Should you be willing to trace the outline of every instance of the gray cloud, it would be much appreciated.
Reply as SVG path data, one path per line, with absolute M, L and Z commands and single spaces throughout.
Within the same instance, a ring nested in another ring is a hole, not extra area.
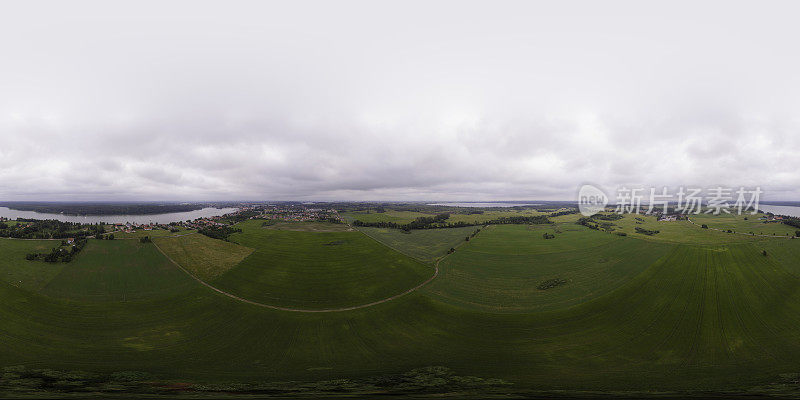
M 621 185 L 762 185 L 768 199 L 800 199 L 799 119 L 800 55 L 790 50 L 800 30 L 791 18 L 799 11 L 793 2 L 777 3 L 762 12 L 731 2 L 682 3 L 665 8 L 635 2 L 540 4 L 525 2 L 441 2 L 433 3 L 315 2 L 290 5 L 276 2 L 180 3 L 35 2 L 11 6 L 0 17 L 0 198 L 53 200 L 90 199 L 188 200 L 193 199 L 572 199 L 579 184 L 591 182 L 611 188 Z

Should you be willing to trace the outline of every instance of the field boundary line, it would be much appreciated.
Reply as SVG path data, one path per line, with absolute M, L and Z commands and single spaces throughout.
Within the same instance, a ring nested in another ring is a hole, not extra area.
M 411 288 L 406 291 L 396 295 L 369 303 L 347 307 L 328 309 L 306 309 L 276 306 L 250 300 L 243 298 L 222 290 L 204 281 L 193 274 L 174 260 L 168 255 L 157 245 L 155 241 L 151 242 L 161 254 L 165 256 L 168 260 L 196 281 L 212 290 L 235 300 L 260 307 L 289 312 L 312 313 L 322 313 L 350 311 L 369 307 L 388 302 L 413 292 L 433 281 L 439 275 L 439 269 L 438 267 L 440 259 L 435 262 L 434 269 L 434 274 L 429 278 L 416 286 Z

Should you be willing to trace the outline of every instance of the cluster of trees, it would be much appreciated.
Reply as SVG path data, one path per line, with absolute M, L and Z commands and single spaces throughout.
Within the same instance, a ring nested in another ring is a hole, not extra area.
M 86 246 L 87 239 L 82 239 L 76 240 L 72 247 L 67 248 L 63 247 L 68 244 L 62 240 L 62 247 L 53 248 L 50 253 L 28 253 L 25 258 L 30 261 L 42 259 L 43 261 L 52 263 L 59 262 L 69 262 Z
M 635 231 L 638 233 L 643 234 L 650 236 L 654 235 L 659 233 L 661 231 L 655 230 L 650 230 L 640 227 L 635 227 Z
M 543 238 L 546 239 L 551 239 L 555 238 L 555 235 L 550 233 L 545 232 L 543 235 Z
M 234 228 L 230 226 L 225 225 L 221 226 L 207 226 L 198 230 L 198 232 L 209 237 L 213 238 L 227 241 L 229 236 L 234 233 L 242 232 L 242 230 L 238 228 Z
M 555 279 L 550 279 L 543 282 L 537 286 L 537 289 L 541 290 L 545 290 L 566 284 L 567 282 L 566 280 L 559 278 L 553 278 Z
M 618 213 L 598 213 L 593 216 L 594 219 L 608 221 L 613 221 L 618 220 L 623 218 L 623 215 Z M 637 220 L 643 221 L 643 219 L 636 217 Z
M 560 216 L 573 214 L 579 212 L 575 209 L 569 209 L 567 210 L 559 211 L 549 214 L 549 217 L 556 217 Z
M 785 217 L 782 221 L 782 223 L 796 228 L 800 228 L 800 218 L 789 217 Z
M 4 222 L 0 222 L 0 237 L 5 237 L 23 239 L 60 239 L 73 237 L 76 238 L 84 238 L 90 236 L 94 236 L 105 232 L 105 227 L 101 224 L 84 224 L 54 220 L 46 220 L 24 219 L 17 219 L 18 224 L 9 224 Z
M 453 223 L 445 223 L 451 214 L 444 213 L 431 217 L 420 217 L 410 223 L 404 224 L 400 224 L 393 222 L 382 221 L 374 222 L 365 222 L 358 220 L 353 221 L 353 225 L 364 227 L 373 227 L 399 229 L 406 231 L 421 229 L 448 228 L 454 228 L 472 226 L 477 226 L 495 224 L 547 224 L 551 222 L 546 215 L 531 216 L 523 216 L 501 217 L 492 220 L 480 222 L 476 221 L 470 222 L 461 221 Z

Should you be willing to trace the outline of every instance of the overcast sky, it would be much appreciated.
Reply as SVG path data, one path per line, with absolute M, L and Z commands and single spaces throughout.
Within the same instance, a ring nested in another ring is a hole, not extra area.
M 800 31 L 798 2 L 628 2 L 590 1 L 506 2 L 426 1 L 216 2 L 21 1 L 4 3 L 0 16 L 0 200 L 215 200 L 224 199 L 409 200 L 574 199 L 579 184 L 594 183 L 610 189 L 622 185 L 761 185 L 768 200 L 800 200 Z

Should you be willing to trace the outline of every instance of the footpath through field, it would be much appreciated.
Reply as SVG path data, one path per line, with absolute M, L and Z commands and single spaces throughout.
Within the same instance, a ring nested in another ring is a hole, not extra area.
M 432 281 L 439 275 L 439 263 L 445 256 L 438 258 L 434 265 L 434 274 L 429 278 L 420 284 L 401 293 L 387 298 L 369 303 L 354 306 L 330 309 L 305 309 L 284 307 L 266 304 L 246 299 L 222 290 L 206 282 L 194 275 L 174 260 L 168 255 L 154 242 L 152 242 L 161 254 L 185 273 L 201 284 L 221 294 L 241 302 L 257 306 L 276 310 L 292 312 L 313 313 L 341 312 L 355 310 L 373 306 L 388 302 L 418 290 Z

